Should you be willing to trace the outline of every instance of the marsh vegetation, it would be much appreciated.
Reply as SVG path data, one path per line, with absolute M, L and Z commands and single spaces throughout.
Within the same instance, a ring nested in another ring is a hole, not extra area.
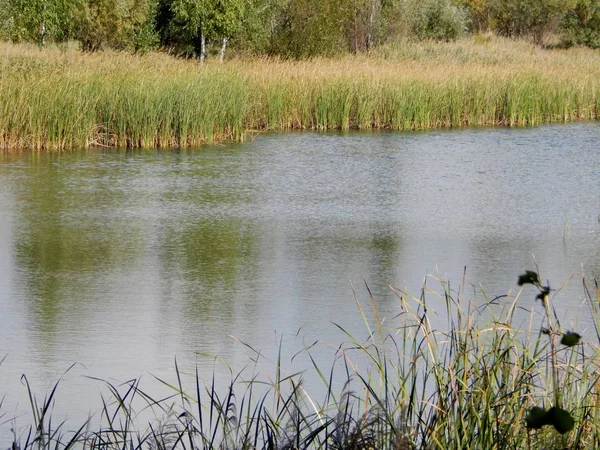
M 73 50 L 47 49 L 42 51 L 24 44 L 1 44 L 0 71 L 0 147 L 4 149 L 66 149 L 96 146 L 136 147 L 183 147 L 221 140 L 241 140 L 258 132 L 303 129 L 319 130 L 378 129 L 408 130 L 468 126 L 519 126 L 597 118 L 600 101 L 600 54 L 588 49 L 543 51 L 532 44 L 487 36 L 483 40 L 468 38 L 452 43 L 406 43 L 400 46 L 381 47 L 369 55 L 294 61 L 270 58 L 237 59 L 224 64 L 209 63 L 201 66 L 193 61 L 177 59 L 162 53 L 138 55 L 110 51 L 84 54 Z

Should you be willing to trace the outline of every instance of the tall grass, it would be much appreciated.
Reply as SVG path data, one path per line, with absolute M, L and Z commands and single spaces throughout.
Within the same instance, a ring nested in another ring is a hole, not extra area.
M 600 53 L 592 50 L 541 50 L 526 43 L 488 37 L 467 39 L 454 43 L 398 43 L 366 56 L 290 61 L 262 58 L 234 60 L 222 65 L 180 60 L 158 53 L 136 56 L 113 52 L 82 54 L 72 50 L 47 49 L 43 51 L 24 45 L 0 43 L 0 149 L 65 149 L 95 146 L 150 147 L 191 146 L 218 140 L 242 140 L 246 133 L 295 129 L 389 129 L 404 130 L 470 126 L 521 126 L 552 122 L 597 119 L 600 100 Z
M 214 379 L 204 386 L 198 373 L 186 374 L 176 366 L 176 381 L 161 380 L 173 392 L 168 398 L 152 398 L 135 379 L 118 387 L 107 383 L 113 398 L 102 398 L 101 423 L 94 429 L 88 420 L 72 432 L 52 424 L 49 406 L 57 388 L 39 407 L 32 395 L 33 425 L 15 437 L 13 448 L 36 449 L 100 448 L 159 449 L 408 449 L 576 449 L 597 448 L 600 444 L 600 374 L 598 364 L 600 287 L 595 282 L 591 293 L 584 279 L 583 290 L 596 326 L 595 338 L 578 345 L 558 347 L 559 323 L 552 309 L 549 288 L 537 301 L 530 291 L 519 290 L 485 302 L 479 297 L 469 299 L 463 284 L 456 292 L 443 280 L 436 292 L 426 284 L 418 298 L 396 290 L 399 312 L 392 322 L 383 321 L 371 296 L 370 304 L 356 301 L 366 329 L 359 335 L 339 327 L 346 341 L 337 347 L 331 366 L 321 367 L 306 348 L 316 378 L 323 382 L 323 398 L 312 397 L 303 386 L 305 372 L 286 375 L 281 349 L 270 378 L 233 372 L 228 389 L 219 392 Z M 550 427 L 531 426 L 531 411 L 558 405 L 575 419 L 575 427 L 560 434 Z M 154 412 L 156 419 L 146 425 L 136 422 L 135 399 Z M 529 323 L 523 330 L 514 326 L 515 316 L 523 316 L 523 309 L 529 313 Z M 193 380 L 195 387 L 187 391 L 184 377 Z M 261 358 L 261 352 L 248 347 L 253 359 Z

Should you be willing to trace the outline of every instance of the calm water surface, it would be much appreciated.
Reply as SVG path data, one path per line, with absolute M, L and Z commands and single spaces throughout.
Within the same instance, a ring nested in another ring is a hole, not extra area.
M 8 355 L 0 367 L 6 397 L 3 410 L 9 418 L 18 415 L 17 426 L 28 424 L 26 395 L 20 377 L 23 372 L 41 397 L 72 363 L 79 363 L 66 376 L 57 396 L 57 412 L 81 419 L 99 408 L 102 385 L 85 376 L 121 381 L 141 376 L 150 382 L 152 374 L 174 382 L 174 357 L 182 369 L 192 372 L 197 365 L 203 378 L 224 377 L 224 367 L 199 354 L 219 355 L 238 369 L 247 364 L 252 353 L 238 339 L 274 358 L 281 339 L 286 362 L 301 347 L 316 340 L 337 345 L 345 339 L 332 321 L 361 337 L 366 333 L 353 296 L 368 302 L 363 280 L 369 284 L 381 315 L 392 322 L 399 303 L 387 286 L 391 284 L 418 296 L 425 274 L 439 274 L 458 286 L 465 266 L 469 282 L 484 289 L 489 297 L 504 294 L 515 284 L 517 274 L 533 266 L 533 254 L 545 276 L 557 287 L 573 279 L 555 300 L 564 323 L 577 322 L 580 329 L 589 329 L 580 276 L 600 277 L 600 127 L 599 123 L 540 127 L 535 129 L 486 129 L 420 133 L 328 134 L 306 133 L 258 136 L 253 142 L 187 151 L 85 151 L 65 154 L 3 155 L 0 160 L 0 357 Z M 325 361 L 333 358 L 334 350 L 326 346 L 318 352 Z M 0 426 L 0 440 L 10 438 L 10 423 Z M 297 358 L 292 365 L 302 368 L 307 359 Z M 274 364 L 266 364 L 257 369 L 274 372 Z

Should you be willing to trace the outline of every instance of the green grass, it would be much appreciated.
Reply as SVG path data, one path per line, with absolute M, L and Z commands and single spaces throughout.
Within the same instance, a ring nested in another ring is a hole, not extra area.
M 281 347 L 270 376 L 232 372 L 229 388 L 219 391 L 214 380 L 203 386 L 198 373 L 187 374 L 176 365 L 175 381 L 160 380 L 173 394 L 167 398 L 154 398 L 134 380 L 119 386 L 106 383 L 113 398 L 102 398 L 99 426 L 83 421 L 80 427 L 70 431 L 52 421 L 50 406 L 57 392 L 56 387 L 40 405 L 31 394 L 32 425 L 14 438 L 16 449 L 60 449 L 75 448 L 106 449 L 197 449 L 441 449 L 596 449 L 600 444 L 600 374 L 598 364 L 600 288 L 595 282 L 591 293 L 584 279 L 584 295 L 596 325 L 595 339 L 570 347 L 559 344 L 560 331 L 552 306 L 552 292 L 537 299 L 528 287 L 491 300 L 466 291 L 464 282 L 457 292 L 442 280 L 436 292 L 426 284 L 418 298 L 396 290 L 398 314 L 391 322 L 381 318 L 373 298 L 357 304 L 366 328 L 360 335 L 340 328 L 344 341 L 333 352 L 331 365 L 320 366 L 307 347 L 313 377 L 322 381 L 324 394 L 318 399 L 303 387 L 304 372 L 287 375 Z M 528 429 L 525 419 L 533 407 L 547 408 L 558 405 L 575 419 L 575 428 L 561 435 L 550 426 Z M 135 403 L 156 416 L 150 423 L 137 423 Z M 514 327 L 515 316 L 523 317 L 523 309 L 530 320 L 522 330 Z M 262 358 L 261 352 L 246 346 L 255 362 Z M 195 387 L 187 391 L 183 386 L 191 381 Z
M 95 54 L 82 54 L 72 50 L 47 49 L 42 51 L 29 46 L 0 43 L 0 149 L 58 150 L 101 146 L 136 147 L 182 147 L 222 140 L 242 140 L 247 133 L 296 129 L 326 130 L 333 129 L 386 129 L 405 130 L 471 126 L 531 126 L 543 123 L 597 119 L 600 100 L 600 52 L 582 49 L 560 50 L 540 50 L 526 43 L 492 38 L 481 42 L 471 38 L 454 43 L 398 43 L 370 55 L 296 61 L 257 58 L 230 61 L 223 65 L 180 60 L 158 53 L 136 56 L 111 51 Z

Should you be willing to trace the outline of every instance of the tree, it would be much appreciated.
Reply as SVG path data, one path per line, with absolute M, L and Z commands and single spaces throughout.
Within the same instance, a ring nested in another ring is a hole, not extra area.
M 271 50 L 273 53 L 288 57 L 308 57 L 318 55 L 330 55 L 351 49 L 348 37 L 353 35 L 355 15 L 354 0 L 290 0 L 280 18 L 275 32 Z
M 531 36 L 537 45 L 541 45 L 549 32 L 555 29 L 565 14 L 573 5 L 573 0 L 490 0 L 490 11 L 495 28 L 499 34 L 511 37 L 516 37 Z
M 562 24 L 563 38 L 568 45 L 582 45 L 594 48 L 600 48 L 600 0 L 579 0 L 573 8 L 569 10 L 565 16 Z
M 272 50 L 275 37 L 280 21 L 286 8 L 286 0 L 247 0 L 245 6 L 243 18 L 236 33 L 236 38 L 233 42 L 238 49 L 247 52 L 262 54 L 268 53 Z
M 155 31 L 154 21 L 156 13 L 156 4 L 154 0 L 82 0 L 82 4 L 76 15 L 76 36 L 79 40 L 84 51 L 96 51 L 106 47 L 124 50 L 142 50 L 154 46 L 158 41 Z
M 5 0 L 2 10 L 5 32 L 8 38 L 14 41 L 26 41 L 33 42 L 42 47 L 46 45 L 49 40 L 60 42 L 67 40 L 73 34 L 73 18 L 80 5 L 80 0 Z
M 218 40 L 221 44 L 220 58 L 222 63 L 228 41 L 238 33 L 241 27 L 246 7 L 245 0 L 172 0 L 169 5 L 170 9 L 170 17 L 173 23 L 168 26 L 180 29 L 188 37 L 184 41 L 192 42 L 196 56 L 203 62 L 206 56 L 206 46 L 207 40 Z
M 382 0 L 381 8 L 380 21 L 376 30 L 379 34 L 381 42 L 395 37 L 441 40 L 454 40 L 467 30 L 467 20 L 465 8 L 455 4 L 453 0 Z
M 220 61 L 222 64 L 228 41 L 237 34 L 241 26 L 246 7 L 244 0 L 211 0 L 210 7 L 206 23 L 207 27 L 207 35 L 212 38 L 221 42 Z
M 448 41 L 456 39 L 467 30 L 467 25 L 466 16 L 463 10 L 451 3 L 451 0 L 425 0 L 419 2 L 417 18 L 417 22 L 415 25 L 414 32 L 419 39 L 424 39 L 443 40 Z
M 157 0 L 133 0 L 129 15 L 129 25 L 128 30 L 130 46 L 135 52 L 144 51 L 156 48 L 159 43 L 159 39 L 156 27 L 156 23 L 158 4 Z
M 172 14 L 172 20 L 171 27 L 179 28 L 183 31 L 184 37 L 183 42 L 191 41 L 193 45 L 195 52 L 201 62 L 204 62 L 206 55 L 206 36 L 208 17 L 208 13 L 212 0 L 172 0 L 168 6 Z
M 490 20 L 491 20 L 489 4 L 488 0 L 456 0 L 457 5 L 465 9 L 468 14 L 470 29 L 476 32 L 481 32 L 489 30 L 491 25 Z

